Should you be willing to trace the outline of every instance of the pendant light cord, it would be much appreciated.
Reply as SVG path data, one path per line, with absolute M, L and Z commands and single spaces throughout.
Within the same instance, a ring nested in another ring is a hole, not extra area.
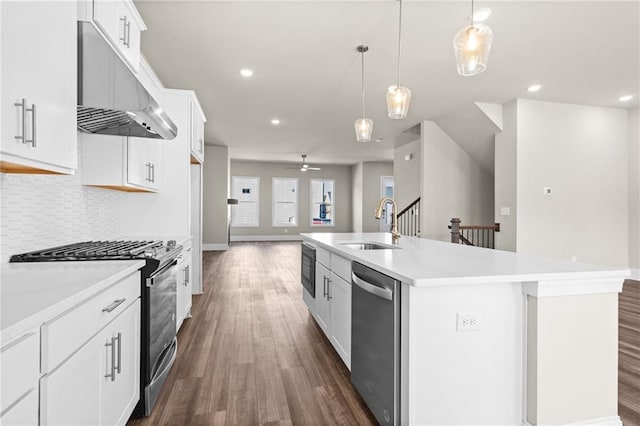
M 400 4 L 399 9 L 399 22 L 398 43 L 398 49 L 397 70 L 397 86 L 395 87 L 399 88 L 400 86 L 400 68 L 401 50 L 401 46 L 402 24 L 402 0 L 399 0 Z
M 362 88 L 362 117 L 364 120 L 365 116 L 365 84 L 364 80 L 365 76 L 364 71 L 364 49 L 362 49 L 361 54 L 361 66 L 362 64 L 361 70 L 362 76 L 361 74 Z
M 471 18 L 470 16 L 471 23 L 471 27 L 475 26 L 474 25 L 474 0 L 471 0 Z

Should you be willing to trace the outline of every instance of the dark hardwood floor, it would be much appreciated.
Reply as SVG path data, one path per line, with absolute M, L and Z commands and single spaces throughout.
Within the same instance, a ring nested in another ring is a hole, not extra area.
M 203 262 L 204 295 L 193 297 L 192 318 L 185 321 L 178 335 L 178 356 L 151 417 L 129 421 L 128 425 L 256 425 L 260 424 L 331 425 L 373 425 L 377 424 L 350 382 L 349 372 L 308 312 L 301 296 L 300 273 L 300 242 L 260 243 L 233 243 L 227 252 L 205 252 Z
M 625 426 L 640 426 L 640 281 L 626 280 L 619 298 L 619 410 L 620 416 Z

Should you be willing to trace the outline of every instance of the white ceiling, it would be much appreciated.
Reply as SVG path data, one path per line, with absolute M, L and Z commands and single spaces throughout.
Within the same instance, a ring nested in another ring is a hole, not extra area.
M 403 45 L 400 83 L 413 91 L 409 116 L 401 121 L 386 118 L 385 88 L 395 83 L 397 52 L 398 1 L 184 1 L 136 0 L 136 4 L 149 29 L 142 36 L 142 51 L 166 87 L 195 89 L 207 117 L 205 133 L 206 143 L 229 146 L 231 158 L 276 161 L 299 161 L 301 153 L 308 153 L 310 164 L 325 163 L 350 164 L 360 161 L 392 160 L 394 146 L 415 138 L 415 131 L 402 134 L 424 120 L 441 120 L 469 108 L 473 102 L 501 103 L 517 97 L 591 105 L 629 108 L 638 106 L 640 71 L 640 1 L 476 1 L 476 7 L 490 7 L 494 12 L 487 22 L 493 29 L 494 39 L 487 71 L 477 77 L 462 77 L 457 74 L 452 47 L 452 36 L 469 21 L 470 1 L 403 1 Z M 352 123 L 361 115 L 361 69 L 359 53 L 355 49 L 358 44 L 367 44 L 370 50 L 365 55 L 367 117 L 374 120 L 374 137 L 383 138 L 382 143 L 357 144 Z M 457 132 L 474 133 L 474 122 L 461 122 Z M 525 90 L 533 82 L 544 84 L 542 90 L 533 96 Z M 240 68 L 252 68 L 256 74 L 247 80 L 239 75 Z M 622 105 L 617 98 L 625 94 L 635 94 L 634 101 Z M 269 121 L 276 116 L 282 122 L 275 128 Z

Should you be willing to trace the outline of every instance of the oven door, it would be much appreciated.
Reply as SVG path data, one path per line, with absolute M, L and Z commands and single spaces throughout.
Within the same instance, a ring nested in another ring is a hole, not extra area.
M 148 326 L 149 340 L 148 357 L 146 361 L 149 370 L 149 378 L 144 390 L 145 402 L 145 416 L 150 414 L 156 401 L 163 383 L 175 360 L 177 353 L 176 322 L 177 260 L 174 260 L 156 272 L 147 279 L 148 309 L 149 322 Z
M 313 246 L 303 243 L 302 245 L 301 268 L 301 281 L 302 285 L 312 298 L 315 298 L 315 270 L 316 252 Z

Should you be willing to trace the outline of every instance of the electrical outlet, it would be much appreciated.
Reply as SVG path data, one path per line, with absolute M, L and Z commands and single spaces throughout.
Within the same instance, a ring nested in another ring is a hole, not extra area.
M 543 190 L 543 194 L 546 195 L 552 195 L 552 188 L 550 187 L 544 187 Z
M 476 313 L 458 313 L 457 316 L 457 328 L 456 326 L 457 331 L 474 331 L 480 329 L 480 315 Z

